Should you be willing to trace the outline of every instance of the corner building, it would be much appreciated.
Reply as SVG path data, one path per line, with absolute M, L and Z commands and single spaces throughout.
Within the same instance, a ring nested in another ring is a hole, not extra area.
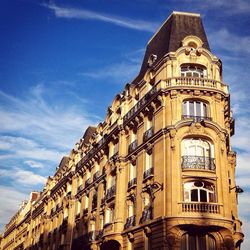
M 230 107 L 230 97 L 228 87 L 222 80 L 222 63 L 210 50 L 207 38 L 199 14 L 189 13 L 173 12 L 148 43 L 140 72 L 132 82 L 126 85 L 123 92 L 117 95 L 108 109 L 106 119 L 96 127 L 89 127 L 69 155 L 63 158 L 53 177 L 49 177 L 44 189 L 30 205 L 25 214 L 19 211 L 7 226 L 2 239 L 2 249 L 101 249 L 156 250 L 160 249 L 183 250 L 196 250 L 239 249 L 243 239 L 243 235 L 237 209 L 237 194 L 242 191 L 235 181 L 236 153 L 231 150 L 230 138 L 234 133 L 234 121 Z

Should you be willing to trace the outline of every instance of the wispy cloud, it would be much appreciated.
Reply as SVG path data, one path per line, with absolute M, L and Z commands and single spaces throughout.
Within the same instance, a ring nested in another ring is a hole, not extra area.
M 27 160 L 23 162 L 29 166 L 29 167 L 34 168 L 44 168 L 44 165 L 40 162 L 39 162 L 32 160 Z
M 239 36 L 231 32 L 230 32 L 225 28 L 223 28 L 211 33 L 209 37 L 211 42 L 213 43 L 213 47 L 224 50 L 231 53 L 246 53 L 250 54 L 250 46 L 249 48 L 250 40 L 250 36 Z
M 1 232 L 4 226 L 4 225 L 8 223 L 11 217 L 12 216 L 16 213 L 20 205 L 23 200 L 27 199 L 27 194 L 17 191 L 10 187 L 6 187 L 1 185 L 0 188 L 0 205 L 1 203 L 0 210 L 0 228 Z
M 183 2 L 189 4 L 189 5 L 192 3 L 195 5 L 191 7 L 195 7 L 193 8 L 198 9 L 201 11 L 207 10 L 211 10 L 215 9 L 216 10 L 220 9 L 221 11 L 222 12 L 228 15 L 241 14 L 246 14 L 250 12 L 250 2 L 246 0 L 218 0 L 214 1 L 206 0 L 201 1 L 197 0 L 183 0 L 179 2 Z
M 27 186 L 33 186 L 41 184 L 45 184 L 46 180 L 46 178 L 31 171 L 24 170 L 19 168 L 16 168 L 12 169 L 0 169 L 0 174 L 1 178 L 6 177 L 4 178 L 8 178 L 18 184 L 21 184 Z
M 96 12 L 84 9 L 71 8 L 61 7 L 57 5 L 53 4 L 46 4 L 42 5 L 53 11 L 56 17 L 60 18 L 75 19 L 94 20 L 113 24 L 119 26 L 131 29 L 143 31 L 154 32 L 159 25 L 153 22 L 151 22 L 140 20 L 133 19 L 119 16 L 117 16 L 101 13 Z

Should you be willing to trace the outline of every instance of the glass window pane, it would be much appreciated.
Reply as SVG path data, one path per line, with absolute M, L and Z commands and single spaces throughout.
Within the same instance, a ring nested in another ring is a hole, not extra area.
M 198 244 L 199 248 L 197 249 L 202 250 L 206 250 L 206 240 L 205 235 L 203 236 L 199 236 L 198 239 Z
M 201 116 L 201 103 L 199 102 L 194 103 L 196 104 L 196 116 Z
M 192 235 L 189 235 L 188 240 L 189 249 L 192 250 L 197 250 L 196 243 L 196 237 Z
M 207 109 L 206 104 L 203 103 L 203 116 L 206 117 L 207 117 Z
M 198 190 L 196 189 L 192 190 L 191 191 L 191 201 L 198 201 Z
M 188 115 L 187 110 L 187 103 L 189 102 L 184 102 L 183 105 L 183 115 Z
M 182 235 L 181 240 L 181 250 L 188 250 L 187 243 L 187 239 L 188 235 L 187 234 L 183 234 L 185 235 Z
M 200 202 L 207 202 L 207 192 L 204 190 L 200 190 Z
M 195 115 L 194 112 L 194 102 L 189 102 L 189 115 Z
M 209 235 L 208 236 L 208 250 L 216 250 L 216 243 L 214 238 Z

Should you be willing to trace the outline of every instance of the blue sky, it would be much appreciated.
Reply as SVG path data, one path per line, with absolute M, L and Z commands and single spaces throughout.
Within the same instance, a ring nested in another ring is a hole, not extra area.
M 6 223 L 16 210 L 21 201 L 27 198 L 30 191 L 42 189 L 48 175 L 52 175 L 62 156 L 68 153 L 81 136 L 88 125 L 98 123 L 104 119 L 107 109 L 116 94 L 123 90 L 124 85 L 135 77 L 139 70 L 146 45 L 153 33 L 174 10 L 201 13 L 212 52 L 222 60 L 223 64 L 224 81 L 230 86 L 232 106 L 236 120 L 236 133 L 233 139 L 234 149 L 238 151 L 237 166 L 237 183 L 246 190 L 239 198 L 239 212 L 244 224 L 245 240 L 242 249 L 250 249 L 250 169 L 248 165 L 250 161 L 250 115 L 248 69 L 250 65 L 250 2 L 246 0 L 220 0 L 216 1 L 180 0 L 132 0 L 123 1 L 113 0 L 58 1 L 20 0 L 2 0 L 0 11 L 0 178 L 0 226 Z

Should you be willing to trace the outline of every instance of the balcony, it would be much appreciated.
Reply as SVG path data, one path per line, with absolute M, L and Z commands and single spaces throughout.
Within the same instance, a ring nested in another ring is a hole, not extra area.
M 118 157 L 118 152 L 114 153 L 110 158 L 110 161 L 114 161 L 113 162 L 117 161 Z
M 97 171 L 93 176 L 93 181 L 95 181 L 101 176 L 101 172 L 99 171 Z
M 76 213 L 75 220 L 79 220 L 80 218 L 80 213 L 78 213 L 77 215 Z
M 145 207 L 142 213 L 142 217 L 140 218 L 140 222 L 139 222 L 140 224 L 145 222 L 146 221 L 153 219 L 153 207 L 149 205 Z
M 182 205 L 182 212 L 199 213 L 206 213 L 219 214 L 220 212 L 220 205 L 216 203 L 197 202 L 183 202 Z
M 153 127 L 149 128 L 143 135 L 143 142 L 144 142 L 151 138 L 154 134 L 154 132 Z
M 191 86 L 195 87 L 208 88 L 215 89 L 228 93 L 228 86 L 225 84 L 219 81 L 217 81 L 213 79 L 201 78 L 197 77 L 177 77 L 173 78 L 170 78 L 166 79 L 166 85 L 167 87 L 172 86 L 185 86 L 189 87 Z
M 200 122 L 204 120 L 207 120 L 212 121 L 212 118 L 207 116 L 201 116 L 187 115 L 182 115 L 182 119 L 191 119 L 195 122 Z
M 114 185 L 108 189 L 106 194 L 105 199 L 108 200 L 114 197 L 116 193 L 116 185 Z
M 79 187 L 78 185 L 77 192 L 77 193 L 81 192 L 84 188 L 84 187 L 82 183 Z
M 138 145 L 137 140 L 135 140 L 129 145 L 128 150 L 128 154 L 129 154 L 134 151 L 137 147 Z
M 186 156 L 182 156 L 182 169 L 201 169 L 206 170 L 215 171 L 216 167 L 215 166 L 215 159 L 213 158 L 201 156 L 197 156 L 187 155 Z
M 128 189 L 132 188 L 132 187 L 136 186 L 137 182 L 137 178 L 135 178 L 131 179 L 128 183 Z
M 128 217 L 125 224 L 124 229 L 126 229 L 130 227 L 135 226 L 136 220 L 136 216 L 134 215 L 129 217 Z
M 83 211 L 83 216 L 87 214 L 88 212 L 88 208 L 84 208 Z
M 131 119 L 144 108 L 154 95 L 157 91 L 155 87 L 154 87 L 149 91 L 137 102 L 135 106 L 126 113 L 124 117 L 124 121 L 125 123 L 129 120 Z
M 88 178 L 85 183 L 85 188 L 87 188 L 91 183 L 91 179 L 89 178 Z
M 154 174 L 154 170 L 153 172 L 154 169 L 152 168 L 154 167 L 150 168 L 145 171 L 144 171 L 143 175 L 143 179 L 145 180 L 153 176 Z

